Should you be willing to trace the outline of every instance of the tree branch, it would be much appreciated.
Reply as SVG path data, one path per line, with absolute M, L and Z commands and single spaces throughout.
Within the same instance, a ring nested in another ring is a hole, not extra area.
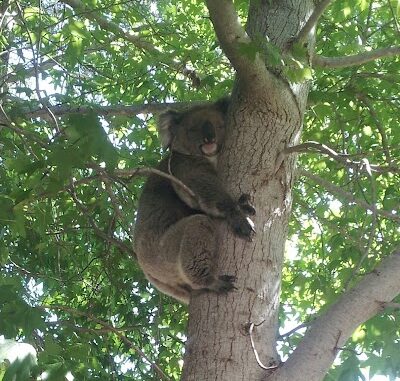
M 273 381 L 281 379 L 295 381 L 305 380 L 314 381 L 321 380 L 331 366 L 340 347 L 344 345 L 348 338 L 357 327 L 381 311 L 385 303 L 390 303 L 400 292 L 400 250 L 398 249 L 391 255 L 383 259 L 381 263 L 372 273 L 365 275 L 357 285 L 349 291 L 345 293 L 319 317 L 315 321 L 286 363 L 271 376 L 267 381 Z
M 241 51 L 241 47 L 251 44 L 251 40 L 242 26 L 233 4 L 231 0 L 206 0 L 206 4 L 208 8 L 211 20 L 213 24 L 217 37 L 224 52 L 239 76 L 245 84 L 247 82 L 253 84 L 259 81 L 265 84 L 265 79 L 272 76 L 268 72 L 263 61 L 258 55 L 253 59 L 247 56 Z
M 95 105 L 91 106 L 61 105 L 52 106 L 50 108 L 54 115 L 59 116 L 76 113 L 79 114 L 85 114 L 91 112 L 97 113 L 98 115 L 107 116 L 121 115 L 130 116 L 141 114 L 158 114 L 171 108 L 179 110 L 191 106 L 208 104 L 210 102 L 187 102 L 165 103 L 149 104 L 127 105 L 121 105 L 99 106 Z M 47 110 L 41 108 L 36 110 L 24 112 L 25 117 L 32 118 L 41 118 L 46 119 Z
M 361 101 L 368 109 L 372 119 L 373 119 L 381 137 L 382 145 L 383 149 L 386 159 L 387 162 L 390 166 L 392 161 L 390 152 L 388 140 L 386 134 L 385 129 L 373 106 L 371 101 L 368 96 L 362 93 L 358 93 L 357 98 L 361 100 Z
M 61 131 L 60 130 L 57 120 L 52 112 L 49 108 L 48 105 L 41 95 L 39 76 L 38 65 L 38 59 L 40 55 L 40 50 L 41 38 L 36 43 L 36 48 L 35 50 L 34 40 L 32 39 L 30 31 L 23 15 L 23 11 L 18 1 L 16 3 L 20 20 L 26 31 L 28 36 L 30 49 L 32 53 L 33 66 L 35 73 L 34 77 L 35 81 L 35 90 L 38 100 L 41 104 L 44 110 L 46 110 L 49 116 L 51 121 L 53 122 L 57 132 Z
M 0 111 L 4 116 L 0 115 L 0 130 L 4 127 L 5 127 L 11 130 L 17 134 L 23 141 L 25 138 L 31 141 L 33 141 L 40 145 L 43 149 L 47 147 L 49 142 L 45 140 L 40 138 L 37 134 L 33 133 L 34 132 L 27 131 L 19 127 L 9 119 L 2 106 L 0 104 Z M 42 109 L 43 113 L 47 115 L 47 110 Z
M 81 14 L 82 14 L 88 19 L 97 23 L 103 30 L 107 30 L 120 37 L 130 42 L 135 46 L 140 49 L 147 51 L 152 54 L 157 54 L 161 52 L 152 44 L 139 36 L 132 33 L 127 32 L 122 29 L 115 23 L 98 14 L 96 10 L 92 10 L 85 6 L 85 4 L 80 0 L 60 0 L 64 3 L 68 5 Z
M 162 51 L 154 45 L 144 39 L 140 36 L 123 30 L 119 25 L 98 14 L 96 10 L 92 10 L 85 6 L 85 4 L 80 0 L 60 0 L 80 13 L 85 15 L 86 18 L 97 23 L 103 30 L 106 30 L 123 39 L 130 42 L 136 47 L 145 51 L 156 57 L 160 58 Z M 182 63 L 175 60 L 171 60 L 167 64 L 174 69 L 182 73 L 183 75 L 191 80 L 193 86 L 198 87 L 200 80 L 195 71 L 188 68 Z
M 364 158 L 360 160 L 353 160 L 354 155 L 346 154 L 334 151 L 333 149 L 326 145 L 318 142 L 308 141 L 303 143 L 285 148 L 278 155 L 275 164 L 275 172 L 277 172 L 285 158 L 289 155 L 293 153 L 316 152 L 322 153 L 350 168 L 358 170 L 362 168 L 366 168 L 366 159 Z M 389 172 L 396 173 L 400 173 L 400 168 L 393 164 L 382 166 L 368 163 L 368 167 L 372 172 L 381 173 L 385 173 Z M 388 148 L 387 140 L 386 138 L 384 147 L 385 153 Z M 382 136 L 383 141 L 386 136 Z M 385 156 L 388 156 L 387 152 Z M 383 126 L 381 126 L 382 130 Z
M 318 3 L 317 3 L 312 14 L 311 15 L 298 34 L 296 38 L 292 40 L 290 45 L 292 46 L 297 43 L 301 44 L 305 42 L 307 40 L 308 36 L 311 31 L 316 25 L 317 24 L 319 19 L 325 10 L 329 5 L 332 1 L 333 0 L 322 0 Z
M 44 73 L 48 70 L 56 66 L 63 68 L 66 72 L 67 70 L 59 60 L 64 58 L 65 54 L 59 54 L 54 56 L 50 56 L 50 54 L 42 54 L 40 58 L 48 57 L 48 59 L 37 64 L 37 72 Z M 5 76 L 5 80 L 4 81 L 8 83 L 17 81 L 22 72 L 24 78 L 28 78 L 36 75 L 36 69 L 34 65 L 28 67 L 24 67 L 28 63 L 25 63 L 23 67 L 16 70 L 15 69 Z M 98 52 L 101 50 L 106 50 L 105 45 L 110 45 L 113 40 L 111 37 L 105 44 L 95 44 L 85 49 L 83 54 L 86 55 L 89 53 Z M 27 61 L 34 63 L 34 59 Z
M 108 333 L 113 333 L 123 342 L 130 348 L 139 354 L 142 358 L 148 362 L 151 367 L 155 372 L 161 379 L 169 381 L 169 378 L 157 364 L 150 360 L 146 354 L 137 346 L 124 335 L 119 328 L 116 328 L 109 323 L 103 321 L 91 314 L 86 312 L 83 312 L 67 306 L 57 305 L 43 305 L 38 308 L 44 309 L 57 310 L 66 312 L 70 314 L 85 317 L 91 321 L 102 326 Z M 101 334 L 101 332 L 97 332 L 97 334 Z
M 370 204 L 363 200 L 359 199 L 355 197 L 350 193 L 335 185 L 328 181 L 305 170 L 299 170 L 299 174 L 308 178 L 320 185 L 333 194 L 341 197 L 350 203 L 354 203 L 356 205 L 393 221 L 400 222 L 400 215 L 392 213 L 389 211 L 378 209 L 372 204 Z
M 36 72 L 38 72 L 42 73 L 51 68 L 57 65 L 61 65 L 56 61 L 56 58 L 51 58 L 37 65 L 37 67 L 33 66 L 29 67 L 24 70 L 24 77 L 26 78 L 34 76 L 36 76 Z M 18 70 L 12 72 L 7 75 L 4 82 L 8 82 L 8 83 L 17 81 L 19 74 L 19 72 L 23 70 L 22 69 L 18 69 Z
M 133 257 L 137 257 L 133 249 L 120 240 L 115 237 L 111 234 L 107 234 L 101 229 L 97 225 L 92 217 L 92 214 L 77 197 L 75 190 L 76 185 L 86 183 L 99 177 L 106 181 L 114 180 L 116 176 L 124 178 L 131 178 L 137 176 L 147 176 L 153 174 L 167 179 L 179 187 L 191 197 L 197 200 L 197 195 L 181 181 L 172 175 L 153 168 L 148 168 L 120 169 L 115 170 L 112 175 L 111 175 L 94 164 L 89 164 L 88 167 L 97 170 L 101 176 L 92 176 L 88 178 L 77 180 L 75 182 L 71 180 L 69 186 L 65 189 L 71 197 L 80 211 L 84 214 L 95 234 L 103 240 L 112 244 L 118 248 L 123 252 Z M 39 196 L 43 198 L 43 194 Z M 116 212 L 119 208 L 115 208 Z M 111 195 L 109 194 L 110 198 L 112 199 Z
M 312 58 L 312 63 L 314 67 L 329 68 L 343 68 L 357 65 L 361 65 L 365 63 L 379 59 L 384 58 L 400 55 L 400 46 L 391 47 L 378 49 L 354 55 L 339 57 L 328 57 L 316 55 Z
M 118 247 L 120 251 L 127 254 L 132 257 L 136 257 L 136 255 L 131 247 L 126 244 L 120 240 L 106 233 L 101 229 L 96 224 L 92 217 L 92 213 L 82 204 L 78 198 L 75 193 L 75 190 L 71 182 L 69 189 L 67 190 L 73 200 L 79 209 L 85 216 L 94 232 L 97 236 L 105 241 L 110 243 Z
M 44 279 L 51 279 L 61 283 L 64 283 L 65 281 L 59 278 L 54 277 L 43 273 L 38 273 L 30 271 L 24 268 L 16 263 L 11 259 L 9 259 L 9 261 L 15 269 L 17 272 L 21 273 L 30 277 L 32 277 Z
M 350 276 L 345 283 L 344 287 L 344 291 L 348 290 L 353 278 L 358 274 L 365 259 L 369 256 L 374 239 L 376 234 L 377 222 L 377 202 L 376 181 L 370 169 L 367 168 L 367 172 L 370 178 L 371 182 L 371 192 L 373 209 L 372 214 L 372 221 L 370 227 L 370 231 L 364 235 L 368 237 L 365 245 L 359 245 L 362 253 L 362 255 L 355 267 L 354 267 Z
M 153 168 L 143 168 L 130 169 L 122 170 L 122 169 L 114 171 L 114 174 L 120 177 L 133 177 L 139 175 L 147 175 L 154 174 L 167 179 L 181 188 L 186 192 L 192 197 L 198 199 L 195 193 L 181 181 L 177 178 L 172 175 Z
M 197 198 L 196 194 L 180 180 L 174 176 L 154 168 L 143 167 L 139 168 L 123 169 L 115 169 L 112 173 L 108 173 L 105 169 L 99 167 L 97 164 L 89 163 L 87 168 L 91 168 L 97 171 L 99 173 L 77 180 L 71 181 L 67 187 L 58 191 L 59 193 L 66 191 L 69 193 L 74 192 L 75 188 L 80 185 L 89 183 L 100 178 L 104 182 L 108 182 L 111 180 L 116 180 L 116 177 L 125 178 L 132 178 L 136 176 L 148 176 L 152 174 L 165 178 L 175 184 L 183 190 L 188 193 L 188 195 L 194 198 Z M 91 223 L 96 233 L 102 238 L 115 244 L 126 252 L 131 253 L 128 249 L 127 251 L 125 247 L 113 240 L 109 237 L 96 226 L 94 224 L 92 219 Z M 83 212 L 89 217 L 90 213 L 80 202 L 74 193 L 70 196 L 73 197 L 74 201 L 81 207 Z M 39 198 L 47 197 L 48 193 L 44 192 L 39 194 Z
M 312 324 L 315 319 L 314 318 L 310 321 L 304 322 L 300 324 L 292 329 L 278 336 L 278 341 L 281 341 L 295 333 L 299 330 L 306 328 Z

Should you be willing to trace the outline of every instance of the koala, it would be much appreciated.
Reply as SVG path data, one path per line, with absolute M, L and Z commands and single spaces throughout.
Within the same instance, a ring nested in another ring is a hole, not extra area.
M 244 239 L 251 240 L 254 232 L 254 225 L 248 216 L 255 213 L 247 195 L 243 195 L 236 201 L 229 195 L 218 177 L 216 168 L 218 155 L 223 144 L 225 131 L 225 118 L 228 106 L 228 99 L 223 99 L 211 105 L 194 107 L 184 112 L 168 111 L 160 116 L 158 126 L 159 133 L 163 147 L 169 149 L 169 153 L 158 165 L 158 169 L 177 178 L 192 191 L 194 195 L 175 182 L 155 174 L 150 175 L 145 184 L 139 202 L 134 234 L 134 248 L 139 264 L 150 282 L 161 291 L 188 305 L 191 292 L 202 290 L 224 293 L 234 289 L 234 275 L 217 275 L 217 237 L 215 219 L 225 219 L 236 235 Z

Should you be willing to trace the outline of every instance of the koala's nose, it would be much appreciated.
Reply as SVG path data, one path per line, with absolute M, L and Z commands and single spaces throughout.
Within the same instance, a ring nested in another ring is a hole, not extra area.
M 209 122 L 207 121 L 202 125 L 202 129 L 203 139 L 205 143 L 211 143 L 215 142 L 216 136 L 215 129 L 213 125 Z

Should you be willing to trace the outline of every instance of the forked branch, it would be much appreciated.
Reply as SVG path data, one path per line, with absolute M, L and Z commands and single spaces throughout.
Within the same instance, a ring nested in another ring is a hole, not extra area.
M 353 288 L 341 296 L 336 303 L 329 307 L 321 316 L 316 319 L 286 363 L 267 379 L 269 381 L 285 380 L 298 381 L 321 381 L 332 364 L 338 351 L 345 343 L 354 330 L 361 324 L 378 313 L 400 293 L 400 249 L 396 249 L 394 253 L 382 260 L 381 264 L 372 272 L 362 277 L 361 281 Z
M 224 52 L 230 61 L 237 73 L 240 79 L 245 83 L 249 83 L 254 84 L 258 82 L 265 83 L 266 79 L 272 80 L 272 75 L 269 74 L 263 61 L 258 55 L 253 59 L 244 54 L 242 47 L 248 45 L 252 42 L 240 22 L 239 16 L 237 14 L 232 0 L 206 0 L 207 5 L 212 23 L 221 46 Z
M 315 7 L 313 12 L 298 34 L 296 38 L 291 42 L 292 45 L 296 43 L 303 43 L 307 40 L 308 36 L 311 31 L 316 25 L 317 24 L 319 19 L 325 10 L 329 5 L 332 1 L 333 0 L 322 0 L 318 3 L 317 3 Z

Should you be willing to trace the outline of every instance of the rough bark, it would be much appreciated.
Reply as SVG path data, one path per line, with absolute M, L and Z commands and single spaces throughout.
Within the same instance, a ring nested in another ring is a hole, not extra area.
M 261 379 L 269 373 L 257 363 L 255 352 L 252 347 L 249 332 L 250 324 L 254 324 L 252 337 L 261 362 L 266 366 L 279 362 L 276 350 L 276 341 L 281 273 L 288 222 L 291 208 L 294 165 L 293 157 L 286 160 L 275 175 L 274 171 L 276 156 L 284 147 L 298 143 L 308 88 L 307 84 L 289 87 L 288 83 L 269 74 L 252 82 L 248 75 L 240 76 L 242 62 L 236 55 L 236 50 L 230 46 L 234 39 L 225 38 L 216 26 L 217 35 L 224 50 L 233 65 L 238 65 L 238 76 L 233 96 L 225 150 L 220 161 L 221 175 L 226 181 L 228 189 L 233 195 L 248 193 L 253 197 L 257 213 L 254 219 L 256 227 L 256 236 L 252 243 L 235 238 L 224 223 L 220 224 L 220 245 L 219 260 L 221 273 L 237 275 L 236 291 L 225 296 L 205 294 L 192 298 L 189 308 L 188 338 L 182 380 L 252 381 Z M 276 7 L 266 6 L 262 0 L 257 8 L 252 8 L 249 18 L 249 24 L 253 23 L 253 31 L 268 32 L 270 38 L 282 46 L 301 28 L 313 8 L 310 1 L 280 2 Z M 256 72 L 257 76 L 262 72 L 258 60 L 248 72 Z M 225 7 L 227 0 L 212 2 L 215 8 L 221 2 Z M 218 20 L 213 20 L 213 11 L 210 7 L 211 18 L 215 24 Z

